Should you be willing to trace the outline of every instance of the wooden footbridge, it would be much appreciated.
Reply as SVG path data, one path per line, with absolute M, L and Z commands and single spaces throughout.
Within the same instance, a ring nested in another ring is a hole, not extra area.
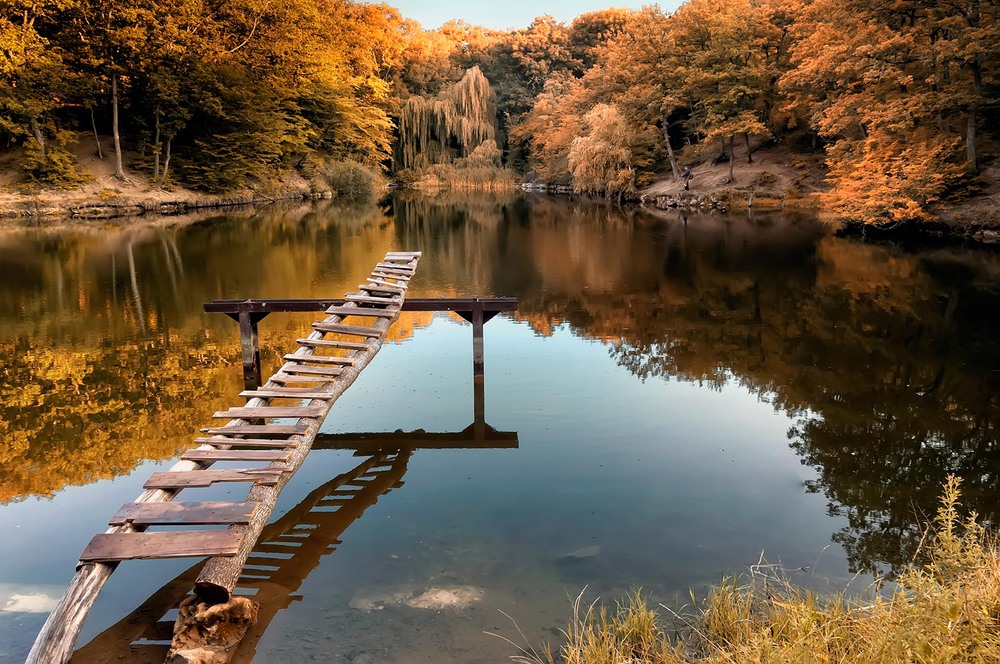
M 123 560 L 208 556 L 194 580 L 194 595 L 211 606 L 229 601 L 236 586 L 246 581 L 245 566 L 272 513 L 278 494 L 304 461 L 331 406 L 352 383 L 380 349 L 387 329 L 405 307 L 407 289 L 422 254 L 416 252 L 390 252 L 379 262 L 359 291 L 324 307 L 328 316 L 312 324 L 313 333 L 297 341 L 298 350 L 284 356 L 284 365 L 262 385 L 259 376 L 259 352 L 255 361 L 256 375 L 247 370 L 247 336 L 256 346 L 256 321 L 244 311 L 260 305 L 249 299 L 238 306 L 244 352 L 244 371 L 248 389 L 240 394 L 247 403 L 212 415 L 226 424 L 201 429 L 205 435 L 194 440 L 199 446 L 181 454 L 181 461 L 167 471 L 154 473 L 144 485 L 145 490 L 134 502 L 125 505 L 109 519 L 110 530 L 94 537 L 81 555 L 77 572 L 61 600 L 49 616 L 27 659 L 28 664 L 67 663 L 87 616 L 101 588 Z M 207 487 L 224 481 L 250 484 L 245 502 L 177 502 L 181 490 Z M 482 300 L 471 301 L 479 340 L 475 343 L 477 376 L 481 385 L 482 325 L 485 317 Z M 240 469 L 212 470 L 211 465 L 221 461 L 264 464 Z M 497 304 L 504 308 L 516 308 L 516 301 Z M 160 526 L 182 527 L 186 529 L 149 530 Z

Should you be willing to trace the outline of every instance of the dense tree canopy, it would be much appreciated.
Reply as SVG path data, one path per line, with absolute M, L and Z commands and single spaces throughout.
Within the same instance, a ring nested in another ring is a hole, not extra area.
M 30 180 L 71 186 L 83 176 L 74 156 L 97 134 L 113 135 L 116 174 L 143 169 L 156 187 L 173 180 L 211 191 L 229 190 L 296 170 L 309 176 L 333 161 L 351 161 L 371 170 L 400 170 L 469 158 L 489 129 L 491 147 L 475 157 L 474 164 L 503 165 L 549 182 L 573 183 L 578 190 L 615 195 L 669 171 L 677 179 L 681 161 L 729 160 L 731 179 L 737 148 L 752 161 L 754 147 L 808 132 L 816 149 L 826 149 L 829 190 L 824 201 L 846 217 L 873 223 L 930 219 L 936 202 L 975 190 L 996 150 L 1000 89 L 1000 5 L 994 0 L 901 0 L 887 4 L 870 0 L 690 0 L 670 14 L 653 5 L 637 11 L 613 9 L 585 14 L 568 24 L 543 15 L 524 29 L 498 31 L 454 21 L 428 32 L 390 7 L 343 0 L 220 3 L 213 0 L 139 0 L 124 4 L 107 0 L 0 0 L 0 145 L 21 150 L 20 163 Z M 619 169 L 587 163 L 581 145 L 597 118 L 620 117 L 629 141 L 616 154 L 629 156 Z M 459 83 L 482 95 L 472 117 L 447 111 Z

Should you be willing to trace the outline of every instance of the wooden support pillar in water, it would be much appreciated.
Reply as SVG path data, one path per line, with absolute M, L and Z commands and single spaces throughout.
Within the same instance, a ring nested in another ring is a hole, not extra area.
M 240 304 L 236 313 L 226 313 L 239 323 L 241 348 L 241 355 L 243 370 L 244 388 L 250 390 L 260 387 L 263 383 L 259 346 L 258 323 L 269 314 L 265 312 L 251 311 L 249 304 Z
M 473 361 L 474 379 L 478 382 L 484 381 L 484 312 L 482 302 L 477 300 L 474 305 L 471 318 L 471 322 L 473 326 Z

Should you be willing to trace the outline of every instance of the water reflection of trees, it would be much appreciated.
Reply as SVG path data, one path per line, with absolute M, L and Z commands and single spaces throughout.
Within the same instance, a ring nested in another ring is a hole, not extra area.
M 896 568 L 912 559 L 920 532 L 918 512 L 931 512 L 941 485 L 950 472 L 966 477 L 966 505 L 989 516 L 998 513 L 997 396 L 1000 385 L 1000 353 L 995 343 L 1000 295 L 976 282 L 976 271 L 952 255 L 920 258 L 897 251 L 823 238 L 813 254 L 807 247 L 789 247 L 794 253 L 757 252 L 753 247 L 691 242 L 678 266 L 668 248 L 657 287 L 619 302 L 614 297 L 584 298 L 585 315 L 568 314 L 583 333 L 607 338 L 615 328 L 620 332 L 610 351 L 618 362 L 641 378 L 660 376 L 720 385 L 734 380 L 796 417 L 796 425 L 788 432 L 792 447 L 819 475 L 809 488 L 828 495 L 831 513 L 844 515 L 850 524 L 833 538 L 845 546 L 854 569 Z
M 227 405 L 238 389 L 238 337 L 230 320 L 201 313 L 202 303 L 215 298 L 242 295 L 305 297 L 321 292 L 338 295 L 357 287 L 357 281 L 393 244 L 393 234 L 383 209 L 372 206 L 352 207 L 320 205 L 276 209 L 262 214 L 160 222 L 115 228 L 29 229 L 0 233 L 0 437 L 0 502 L 50 495 L 67 485 L 78 485 L 131 472 L 141 461 L 168 459 L 190 444 L 191 436 L 213 411 Z M 310 319 L 287 317 L 262 327 L 262 352 L 275 362 L 294 335 L 307 329 Z
M 474 206 L 466 201 L 412 201 L 396 225 L 400 235 L 418 243 L 440 270 L 459 276 L 476 273 L 494 293 L 519 295 L 519 316 L 543 335 L 566 321 L 577 334 L 606 341 L 615 360 L 640 378 L 663 377 L 720 386 L 735 381 L 795 417 L 789 444 L 819 476 L 807 489 L 827 494 L 831 513 L 844 515 L 849 525 L 833 537 L 843 544 L 855 569 L 895 569 L 912 558 L 920 527 L 919 513 L 932 511 L 945 476 L 953 472 L 966 477 L 966 505 L 990 516 L 998 513 L 997 395 L 1000 390 L 1000 349 L 994 337 L 1000 326 L 1000 268 L 993 257 L 972 251 L 942 250 L 913 253 L 830 238 L 814 223 L 789 215 L 758 215 L 754 218 L 677 216 L 658 219 L 579 201 L 508 202 L 483 225 Z M 438 219 L 449 219 L 450 232 L 436 232 Z M 475 245 L 476 265 L 470 265 L 466 244 Z

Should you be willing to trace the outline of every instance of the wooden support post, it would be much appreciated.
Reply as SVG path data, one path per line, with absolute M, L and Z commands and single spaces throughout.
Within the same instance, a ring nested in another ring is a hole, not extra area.
M 258 332 L 258 321 L 268 314 L 251 313 L 248 307 L 241 306 L 238 315 L 238 319 L 240 330 L 241 349 L 243 369 L 244 385 L 245 389 L 252 390 L 262 385 L 262 374 L 260 356 Z
M 473 337 L 473 358 L 474 380 L 479 381 L 484 380 L 484 311 L 482 302 L 477 299 L 474 304 L 472 313 Z

